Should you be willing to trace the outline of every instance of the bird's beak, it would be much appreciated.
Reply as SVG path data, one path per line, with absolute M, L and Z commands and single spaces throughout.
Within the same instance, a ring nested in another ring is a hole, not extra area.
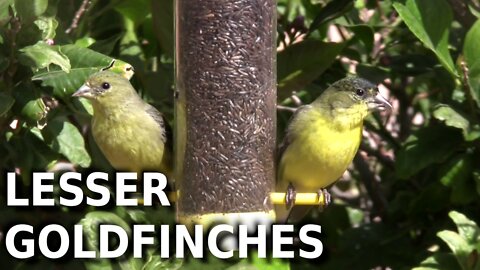
M 85 84 L 81 86 L 76 92 L 71 95 L 74 97 L 82 97 L 89 98 L 93 97 L 91 90 L 91 88 L 86 84 Z
M 388 100 L 383 97 L 380 93 L 376 93 L 378 94 L 369 102 L 368 103 L 369 110 L 374 111 L 380 111 L 391 110 L 392 108 L 392 106 Z

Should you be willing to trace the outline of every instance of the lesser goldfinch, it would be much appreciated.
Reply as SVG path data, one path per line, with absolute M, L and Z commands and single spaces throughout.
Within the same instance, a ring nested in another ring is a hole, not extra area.
M 101 71 L 90 76 L 85 83 L 72 96 L 90 99 L 94 110 L 91 127 L 93 138 L 106 158 L 115 169 L 140 173 L 144 171 L 158 171 L 164 173 L 168 177 L 171 173 L 171 150 L 169 146 L 167 127 L 162 115 L 158 110 L 144 101 L 137 93 L 127 78 L 110 71 Z
M 354 77 L 349 77 L 336 82 L 329 87 L 314 101 L 308 105 L 301 106 L 292 117 L 287 129 L 286 135 L 279 149 L 279 158 L 276 192 L 287 192 L 287 206 L 291 206 L 295 199 L 296 192 L 323 192 L 323 188 L 327 187 L 340 178 L 352 161 L 360 145 L 364 118 L 372 111 L 390 109 L 391 105 L 385 98 L 380 95 L 377 87 L 367 80 Z M 277 220 L 286 221 L 290 210 L 282 206 L 276 208 Z M 323 198 L 329 199 L 329 194 L 325 193 Z

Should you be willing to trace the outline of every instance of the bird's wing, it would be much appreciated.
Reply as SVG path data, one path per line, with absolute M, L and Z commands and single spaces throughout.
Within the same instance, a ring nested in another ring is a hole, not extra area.
M 310 105 L 305 105 L 300 107 L 299 107 L 291 117 L 288 124 L 288 128 L 286 132 L 285 136 L 282 141 L 277 150 L 277 163 L 276 161 L 277 166 L 280 166 L 281 159 L 283 154 L 291 143 L 296 139 L 296 134 L 293 130 L 294 123 L 300 114 L 304 113 L 314 107 Z M 295 206 L 288 210 L 286 214 L 283 218 L 282 222 L 293 221 L 297 222 L 303 218 L 311 209 L 311 206 Z M 277 170 L 277 181 L 282 181 L 283 170 Z
M 162 141 L 171 147 L 172 143 L 172 133 L 171 128 L 168 124 L 164 119 L 162 114 L 154 107 L 148 104 L 146 106 L 146 111 L 155 121 L 159 126 L 161 128 L 162 132 L 161 137 L 162 135 Z
M 291 117 L 287 126 L 288 126 L 286 133 L 284 137 L 277 150 L 277 165 L 280 160 L 287 147 L 293 142 L 296 136 L 296 134 L 292 131 L 293 127 L 292 122 L 296 119 L 298 115 L 312 108 L 312 106 L 310 105 L 303 105 L 297 109 Z
M 291 117 L 289 121 L 287 130 L 285 135 L 282 141 L 278 147 L 277 150 L 276 159 L 276 163 L 275 163 L 277 167 L 276 171 L 277 175 L 276 176 L 277 182 L 280 181 L 283 176 L 283 168 L 282 168 L 280 163 L 283 155 L 286 150 L 291 143 L 296 139 L 296 134 L 293 130 L 293 122 L 297 119 L 299 115 L 311 109 L 313 107 L 310 105 L 304 105 L 300 107 L 299 107 Z

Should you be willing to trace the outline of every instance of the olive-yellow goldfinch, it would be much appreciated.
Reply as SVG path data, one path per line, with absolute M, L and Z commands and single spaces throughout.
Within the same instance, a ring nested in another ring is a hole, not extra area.
M 128 80 L 119 74 L 108 71 L 101 71 L 90 76 L 85 83 L 72 96 L 88 98 L 91 102 L 94 110 L 92 121 L 92 133 L 95 141 L 107 159 L 115 169 L 135 172 L 139 173 L 145 171 L 160 171 L 168 176 L 171 172 L 171 151 L 167 146 L 167 135 L 166 124 L 160 112 L 143 100 L 137 93 Z
M 296 111 L 289 124 L 286 135 L 279 151 L 280 158 L 278 168 L 276 192 L 287 192 L 287 205 L 294 202 L 296 192 L 322 192 L 322 189 L 330 185 L 340 178 L 352 161 L 360 145 L 364 118 L 372 111 L 391 108 L 390 103 L 380 95 L 377 87 L 368 81 L 360 78 L 350 77 L 335 82 L 328 88 L 314 101 L 309 105 L 302 106 Z M 284 207 L 277 207 L 276 211 L 277 219 L 284 221 L 288 216 L 288 210 Z M 328 199 L 329 195 L 324 193 L 324 198 Z

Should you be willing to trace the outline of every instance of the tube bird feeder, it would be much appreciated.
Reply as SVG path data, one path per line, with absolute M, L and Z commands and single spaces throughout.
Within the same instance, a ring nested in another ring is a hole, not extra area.
M 274 187 L 275 175 L 276 111 L 276 0 L 176 0 L 176 57 L 175 147 L 176 157 L 175 172 L 176 186 L 178 190 L 177 213 L 179 221 L 192 220 L 211 215 L 224 215 L 243 213 L 263 213 L 271 216 L 273 212 L 269 196 Z

